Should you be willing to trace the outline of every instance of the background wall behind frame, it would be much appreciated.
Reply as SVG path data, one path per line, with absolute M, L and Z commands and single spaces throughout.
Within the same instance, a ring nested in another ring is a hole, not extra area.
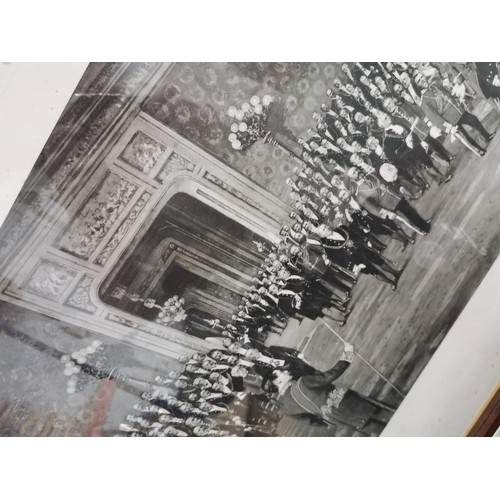
M 455 436 L 464 435 L 497 385 L 500 379 L 500 336 L 497 326 L 500 322 L 500 310 L 496 299 L 500 294 L 500 258 L 494 265 L 428 364 L 382 435 L 387 436 Z M 86 63 L 21 63 L 0 66 L 0 169 L 2 181 L 0 185 L 0 223 L 3 221 L 75 87 L 87 67 Z
M 0 143 L 1 171 L 0 192 L 0 225 L 2 224 L 17 195 L 74 90 L 87 67 L 87 63 L 0 63 Z

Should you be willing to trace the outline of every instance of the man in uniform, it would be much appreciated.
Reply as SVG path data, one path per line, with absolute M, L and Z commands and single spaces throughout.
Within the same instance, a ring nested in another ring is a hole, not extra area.
M 328 371 L 320 373 L 302 376 L 296 380 L 291 380 L 286 387 L 281 387 L 282 414 L 291 416 L 310 418 L 321 421 L 328 425 L 333 425 L 347 427 L 367 435 L 379 435 L 392 416 L 395 410 L 384 403 L 366 397 L 353 390 L 342 387 L 334 383 L 346 370 L 354 357 L 353 345 L 346 344 L 343 355 L 338 363 Z

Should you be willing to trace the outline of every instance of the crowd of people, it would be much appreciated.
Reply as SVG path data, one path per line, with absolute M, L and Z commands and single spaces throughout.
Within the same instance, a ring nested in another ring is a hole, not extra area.
M 287 182 L 291 189 L 291 223 L 281 228 L 281 241 L 271 249 L 231 322 L 225 325 L 216 319 L 211 326 L 224 337 L 223 348 L 178 359 L 183 370 L 155 378 L 156 390 L 140 395 L 147 403 L 135 405 L 136 414 L 128 415 L 120 431 L 131 436 L 194 436 L 271 435 L 277 412 L 267 410 L 281 403 L 281 413 L 306 416 L 312 421 L 347 426 L 370 435 L 370 428 L 380 432 L 394 409 L 349 390 L 335 386 L 334 382 L 347 368 L 353 356 L 351 345 L 347 345 L 342 359 L 329 372 L 320 372 L 307 363 L 297 350 L 263 344 L 269 333 L 281 334 L 290 318 L 314 320 L 326 316 L 343 326 L 349 318 L 352 290 L 361 274 L 371 275 L 396 290 L 402 271 L 383 254 L 391 238 L 398 241 L 403 250 L 419 236 L 429 234 L 432 221 L 419 213 L 411 203 L 421 198 L 434 182 L 439 185 L 452 180 L 454 156 L 443 143 L 446 138 L 459 142 L 479 157 L 483 156 L 493 136 L 472 111 L 476 92 L 465 76 L 464 68 L 456 64 L 419 63 L 355 63 L 342 65 L 343 78 L 334 80 L 327 92 L 329 102 L 321 105 L 321 111 L 313 114 L 315 128 L 307 130 L 308 138 L 298 138 L 302 159 Z M 246 417 L 250 405 L 260 405 L 259 417 L 253 422 Z

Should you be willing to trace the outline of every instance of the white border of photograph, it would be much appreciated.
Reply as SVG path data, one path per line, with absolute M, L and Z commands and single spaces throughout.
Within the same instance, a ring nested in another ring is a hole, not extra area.
M 463 436 L 495 389 L 500 379 L 500 365 L 499 361 L 500 339 L 496 325 L 500 324 L 500 308 L 492 306 L 491 300 L 500 295 L 500 259 L 498 259 L 416 382 L 382 435 L 387 436 Z M 0 221 L 3 221 L 23 183 L 86 67 L 85 63 L 30 64 L 16 64 L 0 94 L 0 129 L 6 132 L 0 136 L 1 165 L 2 181 L 0 195 Z
M 37 495 L 46 490 L 54 498 L 89 498 L 89 485 L 98 498 L 108 494 L 122 498 L 136 498 L 185 492 L 184 498 L 220 498 L 225 492 L 238 498 L 274 497 L 274 493 L 282 498 L 329 498 L 344 494 L 357 498 L 368 495 L 372 498 L 422 498 L 423 493 L 435 499 L 438 495 L 456 498 L 480 497 L 487 494 L 496 478 L 497 461 L 491 440 L 386 440 L 314 439 L 224 440 L 216 446 L 212 440 L 117 440 L 54 439 L 48 444 L 43 440 L 2 438 L 3 467 L 9 464 L 4 491 L 20 498 L 24 490 Z M 423 372 L 383 434 L 387 436 L 459 436 L 465 433 L 492 392 L 500 377 L 498 324 L 500 319 L 498 300 L 500 289 L 500 260 L 497 260 Z M 0 149 L 1 153 L 0 222 L 3 220 L 85 69 L 87 63 L 65 64 L 39 64 L 15 65 L 0 93 Z M 170 52 L 166 41 L 161 50 L 174 60 L 190 59 Z M 127 56 L 127 47 L 120 45 L 124 59 L 141 59 L 133 53 Z M 415 6 L 429 17 L 435 15 L 424 7 Z M 198 51 L 197 59 L 215 59 Z M 430 59 L 455 60 L 437 54 Z M 47 33 L 51 28 L 40 22 L 40 29 Z M 200 486 L 212 484 L 203 496 Z M 335 60 L 354 60 L 355 56 L 339 57 Z M 228 56 L 219 54 L 218 60 L 230 60 Z M 82 58 L 82 51 L 69 59 Z M 112 59 L 101 55 L 94 60 Z M 264 59 L 255 55 L 246 60 Z M 281 59 L 270 54 L 268 60 Z M 199 461 L 199 453 L 208 460 Z

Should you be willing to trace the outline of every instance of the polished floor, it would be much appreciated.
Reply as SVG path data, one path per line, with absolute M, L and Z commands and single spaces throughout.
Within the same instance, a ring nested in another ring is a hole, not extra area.
M 334 321 L 327 321 L 336 332 L 355 346 L 355 350 L 391 383 L 395 389 L 358 357 L 339 381 L 363 394 L 380 399 L 397 406 L 414 383 L 500 252 L 500 132 L 493 140 L 485 157 L 479 158 L 458 143 L 447 144 L 449 150 L 458 154 L 454 162 L 455 174 L 451 182 L 440 186 L 436 184 L 414 205 L 425 218 L 432 217 L 432 231 L 426 236 L 417 236 L 415 246 L 408 246 L 404 253 L 399 242 L 391 241 L 384 254 L 399 267 L 407 265 L 396 291 L 373 277 L 362 275 L 357 284 L 351 301 L 353 311 L 346 326 L 340 329 Z M 295 320 L 291 322 L 281 337 L 271 336 L 268 343 L 299 347 L 309 362 L 320 369 L 327 369 L 335 364 L 342 352 L 343 344 L 321 320 L 304 320 L 300 326 Z M 351 435 L 353 433 L 340 428 L 314 428 L 284 416 L 278 427 L 278 434 L 285 436 Z M 500 113 L 484 102 L 476 111 L 491 132 L 499 126 Z M 470 331 L 472 343 L 475 332 Z

